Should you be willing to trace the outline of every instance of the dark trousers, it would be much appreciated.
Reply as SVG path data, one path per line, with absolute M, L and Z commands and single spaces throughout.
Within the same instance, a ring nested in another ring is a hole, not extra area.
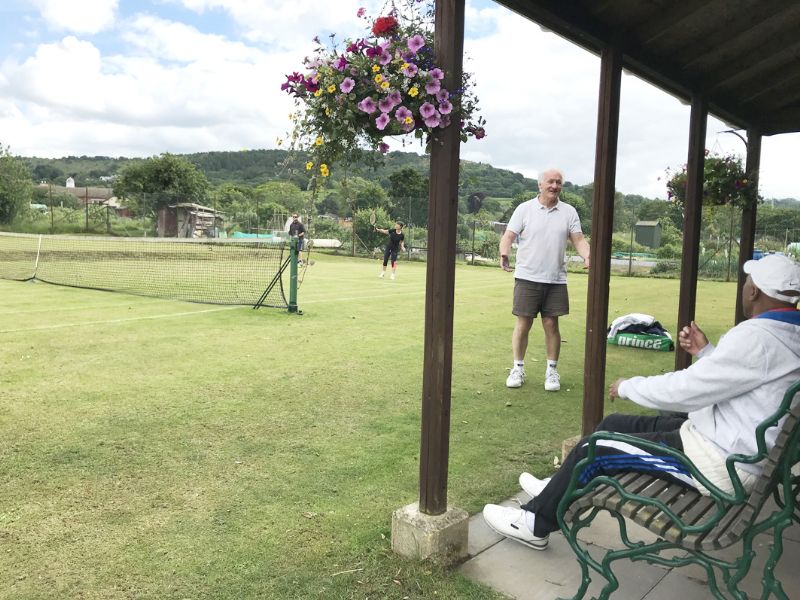
M 586 466 L 581 476 L 583 483 L 598 475 L 613 475 L 623 472 L 638 471 L 662 474 L 665 478 L 675 480 L 669 473 L 675 460 L 665 454 L 650 452 L 641 456 L 630 446 L 616 442 L 608 441 L 602 445 L 598 444 L 594 461 Z M 535 513 L 534 535 L 541 537 L 559 529 L 556 516 L 558 504 L 566 491 L 577 463 L 586 456 L 588 437 L 583 437 L 568 455 L 541 494 L 521 507 Z M 623 433 L 639 438 L 657 442 L 678 450 L 683 450 L 679 430 L 686 418 L 671 416 L 637 416 L 618 414 L 608 415 L 597 427 L 595 431 L 605 431 Z M 665 456 L 664 461 L 652 460 L 653 456 Z

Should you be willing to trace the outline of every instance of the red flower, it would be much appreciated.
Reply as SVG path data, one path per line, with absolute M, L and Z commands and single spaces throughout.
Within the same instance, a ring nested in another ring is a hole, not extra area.
M 381 17 L 377 18 L 372 28 L 372 33 L 376 36 L 381 36 L 387 33 L 392 33 L 398 26 L 397 20 L 392 16 L 385 17 Z

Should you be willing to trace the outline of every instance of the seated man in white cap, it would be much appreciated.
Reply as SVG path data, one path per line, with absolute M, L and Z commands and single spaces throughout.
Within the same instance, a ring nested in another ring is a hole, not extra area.
M 618 379 L 609 388 L 610 399 L 623 398 L 653 409 L 688 413 L 688 417 L 609 415 L 598 425 L 597 430 L 618 432 L 661 443 L 684 452 L 710 482 L 724 490 L 733 490 L 725 465 L 726 456 L 737 453 L 747 455 L 757 453 L 755 427 L 777 409 L 787 389 L 800 378 L 800 265 L 783 255 L 769 255 L 757 261 L 746 261 L 744 271 L 748 276 L 743 288 L 743 307 L 748 319 L 737 325 L 721 338 L 716 349 L 693 321 L 679 332 L 679 342 L 685 350 L 699 359 L 687 369 L 655 376 Z M 527 473 L 520 475 L 521 486 L 535 498 L 518 509 L 489 504 L 483 510 L 485 521 L 497 532 L 540 551 L 547 547 L 549 533 L 558 530 L 556 511 L 570 480 L 576 463 L 586 456 L 587 438 L 583 438 L 550 480 L 540 480 Z M 627 471 L 643 471 L 698 487 L 702 493 L 709 493 L 694 481 L 688 472 L 668 456 L 649 453 L 628 444 L 606 440 L 597 444 L 597 458 L 580 474 L 584 483 L 597 475 L 611 475 Z M 739 464 L 736 470 L 745 488 L 752 485 L 760 473 L 758 465 Z M 777 433 L 774 428 L 766 432 L 767 447 L 772 448 Z

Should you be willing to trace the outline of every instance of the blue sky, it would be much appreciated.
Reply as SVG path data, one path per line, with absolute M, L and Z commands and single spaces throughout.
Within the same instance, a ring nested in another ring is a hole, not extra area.
M 292 101 L 278 89 L 286 73 L 300 69 L 302 58 L 312 50 L 311 38 L 334 32 L 340 37 L 360 35 L 363 23 L 354 16 L 360 6 L 377 16 L 385 3 L 373 0 L 76 0 L 3 0 L 0 4 L 0 142 L 18 155 L 56 157 L 70 155 L 146 156 L 168 151 L 177 153 L 278 147 L 275 140 L 287 134 Z M 593 174 L 599 59 L 488 0 L 467 0 L 465 69 L 473 73 L 488 133 L 487 138 L 462 145 L 462 158 L 518 171 L 532 177 L 549 166 L 561 167 L 567 180 L 580 184 L 589 182 Z M 685 163 L 689 108 L 668 95 L 629 75 L 623 81 L 617 186 L 620 191 L 664 198 L 664 169 Z M 761 193 L 767 197 L 800 197 L 800 185 L 793 173 L 800 148 L 800 135 L 794 134 L 763 139 Z M 743 145 L 734 135 L 719 133 L 729 127 L 713 118 L 708 125 L 707 148 L 720 153 L 742 153 Z

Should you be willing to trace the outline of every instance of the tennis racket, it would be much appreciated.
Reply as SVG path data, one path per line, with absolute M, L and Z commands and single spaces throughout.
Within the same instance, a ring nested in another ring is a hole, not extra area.
M 370 213 L 369 218 L 370 225 L 372 225 L 374 229 L 376 226 L 377 217 L 376 213 L 373 209 Z

